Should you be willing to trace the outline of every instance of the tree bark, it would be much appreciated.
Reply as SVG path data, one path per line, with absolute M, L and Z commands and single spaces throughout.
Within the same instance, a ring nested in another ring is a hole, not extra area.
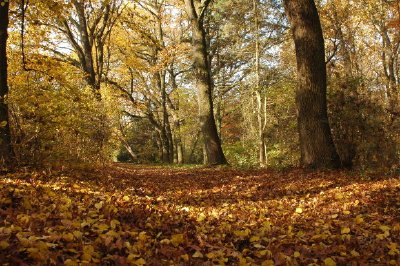
M 11 135 L 9 121 L 8 105 L 6 99 L 8 93 L 7 70 L 7 47 L 9 16 L 8 12 L 9 10 L 9 3 L 8 1 L 3 3 L 5 4 L 0 7 L 0 166 L 2 165 L 8 168 L 12 162 L 13 152 L 12 153 Z
M 325 58 L 324 42 L 321 25 L 316 7 L 313 0 L 284 0 L 285 11 L 289 19 L 296 50 L 298 82 L 298 88 L 296 94 L 296 101 L 298 112 L 298 128 L 300 141 L 301 159 L 301 165 L 304 167 L 321 168 L 334 168 L 340 166 L 340 160 L 333 142 L 327 112 L 326 92 L 327 88 Z
M 260 85 L 260 53 L 259 30 L 259 26 L 258 5 L 258 0 L 253 0 L 253 6 L 255 19 L 254 23 L 255 37 L 255 62 L 256 82 L 255 91 L 257 106 L 256 112 L 257 110 L 258 136 L 259 162 L 260 167 L 267 167 L 267 158 L 265 136 L 264 132 L 266 124 L 264 117 L 266 115 L 266 111 L 264 101 L 266 101 L 265 96 L 262 92 L 262 89 Z
M 206 34 L 203 23 L 204 13 L 210 1 L 191 0 L 185 0 L 186 10 L 191 23 L 192 33 L 192 55 L 194 68 L 194 72 L 197 84 L 198 93 L 199 115 L 199 119 L 204 142 L 204 146 L 206 155 L 204 162 L 206 164 L 213 165 L 226 164 L 227 162 L 223 152 L 218 134 L 213 111 L 212 88 L 213 87 L 211 73 L 206 41 Z

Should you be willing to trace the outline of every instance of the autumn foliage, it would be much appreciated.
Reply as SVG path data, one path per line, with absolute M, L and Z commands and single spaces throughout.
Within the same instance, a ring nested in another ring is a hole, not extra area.
M 362 174 L 351 172 L 308 172 L 303 170 L 273 171 L 258 170 L 246 171 L 230 169 L 194 168 L 137 167 L 119 164 L 107 168 L 52 172 L 22 172 L 0 176 L 0 262 L 14 265 L 259 265 L 398 265 L 400 261 L 400 199 L 400 179 L 396 177 Z

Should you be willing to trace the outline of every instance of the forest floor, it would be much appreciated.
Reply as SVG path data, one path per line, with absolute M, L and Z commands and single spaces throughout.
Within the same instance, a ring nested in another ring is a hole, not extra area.
M 283 171 L 263 170 L 238 170 L 227 168 L 171 168 L 117 164 L 106 168 L 73 170 L 58 172 L 21 172 L 0 176 L 0 263 L 6 265 L 233 265 L 400 265 L 400 178 L 396 176 L 363 175 L 352 172 L 324 171 L 315 172 L 296 169 Z

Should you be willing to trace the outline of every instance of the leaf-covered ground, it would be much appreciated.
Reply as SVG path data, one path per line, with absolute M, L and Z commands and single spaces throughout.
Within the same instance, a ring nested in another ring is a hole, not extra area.
M 117 165 L 107 168 L 52 173 L 30 172 L 4 175 L 0 177 L 0 262 L 7 265 L 310 265 L 400 265 L 400 177 L 367 176 L 346 172 L 308 172 L 303 170 L 277 171 L 241 171 L 229 169 L 197 168 L 191 169 Z

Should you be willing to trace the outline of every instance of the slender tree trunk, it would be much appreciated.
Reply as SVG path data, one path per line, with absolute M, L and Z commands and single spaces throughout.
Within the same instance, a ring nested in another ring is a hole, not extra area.
M 398 83 L 397 79 L 396 74 L 395 60 L 399 46 L 399 42 L 395 43 L 389 38 L 387 27 L 382 27 L 381 34 L 383 43 L 382 56 L 382 63 L 384 67 L 384 72 L 387 79 L 387 89 L 389 100 L 389 105 L 391 110 L 395 112 L 399 112 L 399 100 Z
M 260 83 L 260 51 L 259 32 L 259 28 L 258 5 L 258 0 L 253 0 L 253 4 L 255 20 L 254 22 L 255 38 L 255 61 L 256 83 L 255 90 L 257 107 L 256 111 L 257 113 L 257 117 L 258 129 L 257 127 L 258 135 L 259 161 L 260 167 L 266 167 L 267 163 L 266 146 L 264 133 L 265 123 L 264 115 L 265 115 L 263 102 L 265 101 L 264 96 L 261 90 Z
M 172 135 L 169 122 L 169 117 L 167 107 L 167 97 L 165 89 L 165 71 L 160 71 L 155 74 L 156 84 L 161 94 L 161 107 L 162 111 L 161 124 L 161 135 L 162 139 L 163 149 L 162 161 L 165 163 L 172 163 L 171 156 L 173 159 L 173 146 L 171 150 L 173 143 L 171 139 Z M 157 58 L 157 51 L 156 56 Z
M 180 136 L 176 138 L 176 146 L 177 160 L 177 164 L 183 164 L 184 162 L 183 146 L 182 141 L 180 137 Z M 179 136 L 180 134 L 180 124 L 177 129 Z
M 217 130 L 214 116 L 212 96 L 212 80 L 207 48 L 206 41 L 206 35 L 203 23 L 204 13 L 207 6 L 203 6 L 199 0 L 185 0 L 186 9 L 190 19 L 192 31 L 192 55 L 194 68 L 194 72 L 197 84 L 198 94 L 199 114 L 199 118 L 204 144 L 205 154 L 207 155 L 204 161 L 205 164 L 215 165 L 222 164 L 226 164 L 227 162 L 223 152 Z M 204 1 L 209 3 L 211 1 Z
M 9 21 L 8 11 L 9 9 L 9 1 L 5 2 L 3 1 L 4 5 L 0 6 L 0 167 L 1 165 L 9 167 L 12 162 L 13 152 L 12 153 L 11 134 L 10 130 L 9 119 L 8 106 L 6 101 L 6 97 L 8 93 L 7 72 L 7 43 L 8 33 L 7 33 Z
M 162 122 L 162 130 L 164 147 L 163 162 L 168 163 L 173 163 L 174 152 L 174 148 L 172 132 L 170 123 L 169 118 L 169 114 L 167 106 L 167 98 L 168 96 L 166 90 L 166 70 L 160 70 L 156 73 L 157 77 L 157 85 L 159 89 L 161 94 Z M 164 38 L 164 34 L 162 25 L 161 14 L 161 6 L 158 6 L 158 1 L 155 1 L 155 7 L 156 5 L 158 10 L 158 14 L 159 15 L 155 16 L 156 20 L 155 28 L 158 40 L 161 46 L 156 48 L 155 53 L 155 59 L 159 57 L 159 50 L 165 47 Z M 154 63 L 156 63 L 156 59 Z
M 340 167 L 340 160 L 334 145 L 329 124 L 327 112 L 326 92 L 327 88 L 324 43 L 321 26 L 317 10 L 313 0 L 284 0 L 285 10 L 290 22 L 293 38 L 295 43 L 297 64 L 298 80 L 298 87 L 296 95 L 296 101 L 298 112 L 298 128 L 300 140 L 301 160 L 301 166 L 306 167 L 327 168 Z
M 123 144 L 125 148 L 128 152 L 132 160 L 132 161 L 136 161 L 138 158 L 138 157 L 124 137 L 121 137 L 122 144 Z
M 178 112 L 180 107 L 180 96 L 177 83 L 176 80 L 177 75 L 174 72 L 173 64 L 171 64 L 169 72 L 170 76 L 169 77 L 171 81 L 171 85 L 172 91 L 176 91 L 176 102 L 174 106 L 168 97 L 168 106 L 171 111 L 172 118 L 173 120 L 173 124 L 174 126 L 172 132 L 173 130 L 174 140 L 173 144 L 174 143 L 176 158 L 173 160 L 178 164 L 183 164 L 184 162 L 184 156 L 182 139 L 181 128 L 181 121 L 180 121 Z

